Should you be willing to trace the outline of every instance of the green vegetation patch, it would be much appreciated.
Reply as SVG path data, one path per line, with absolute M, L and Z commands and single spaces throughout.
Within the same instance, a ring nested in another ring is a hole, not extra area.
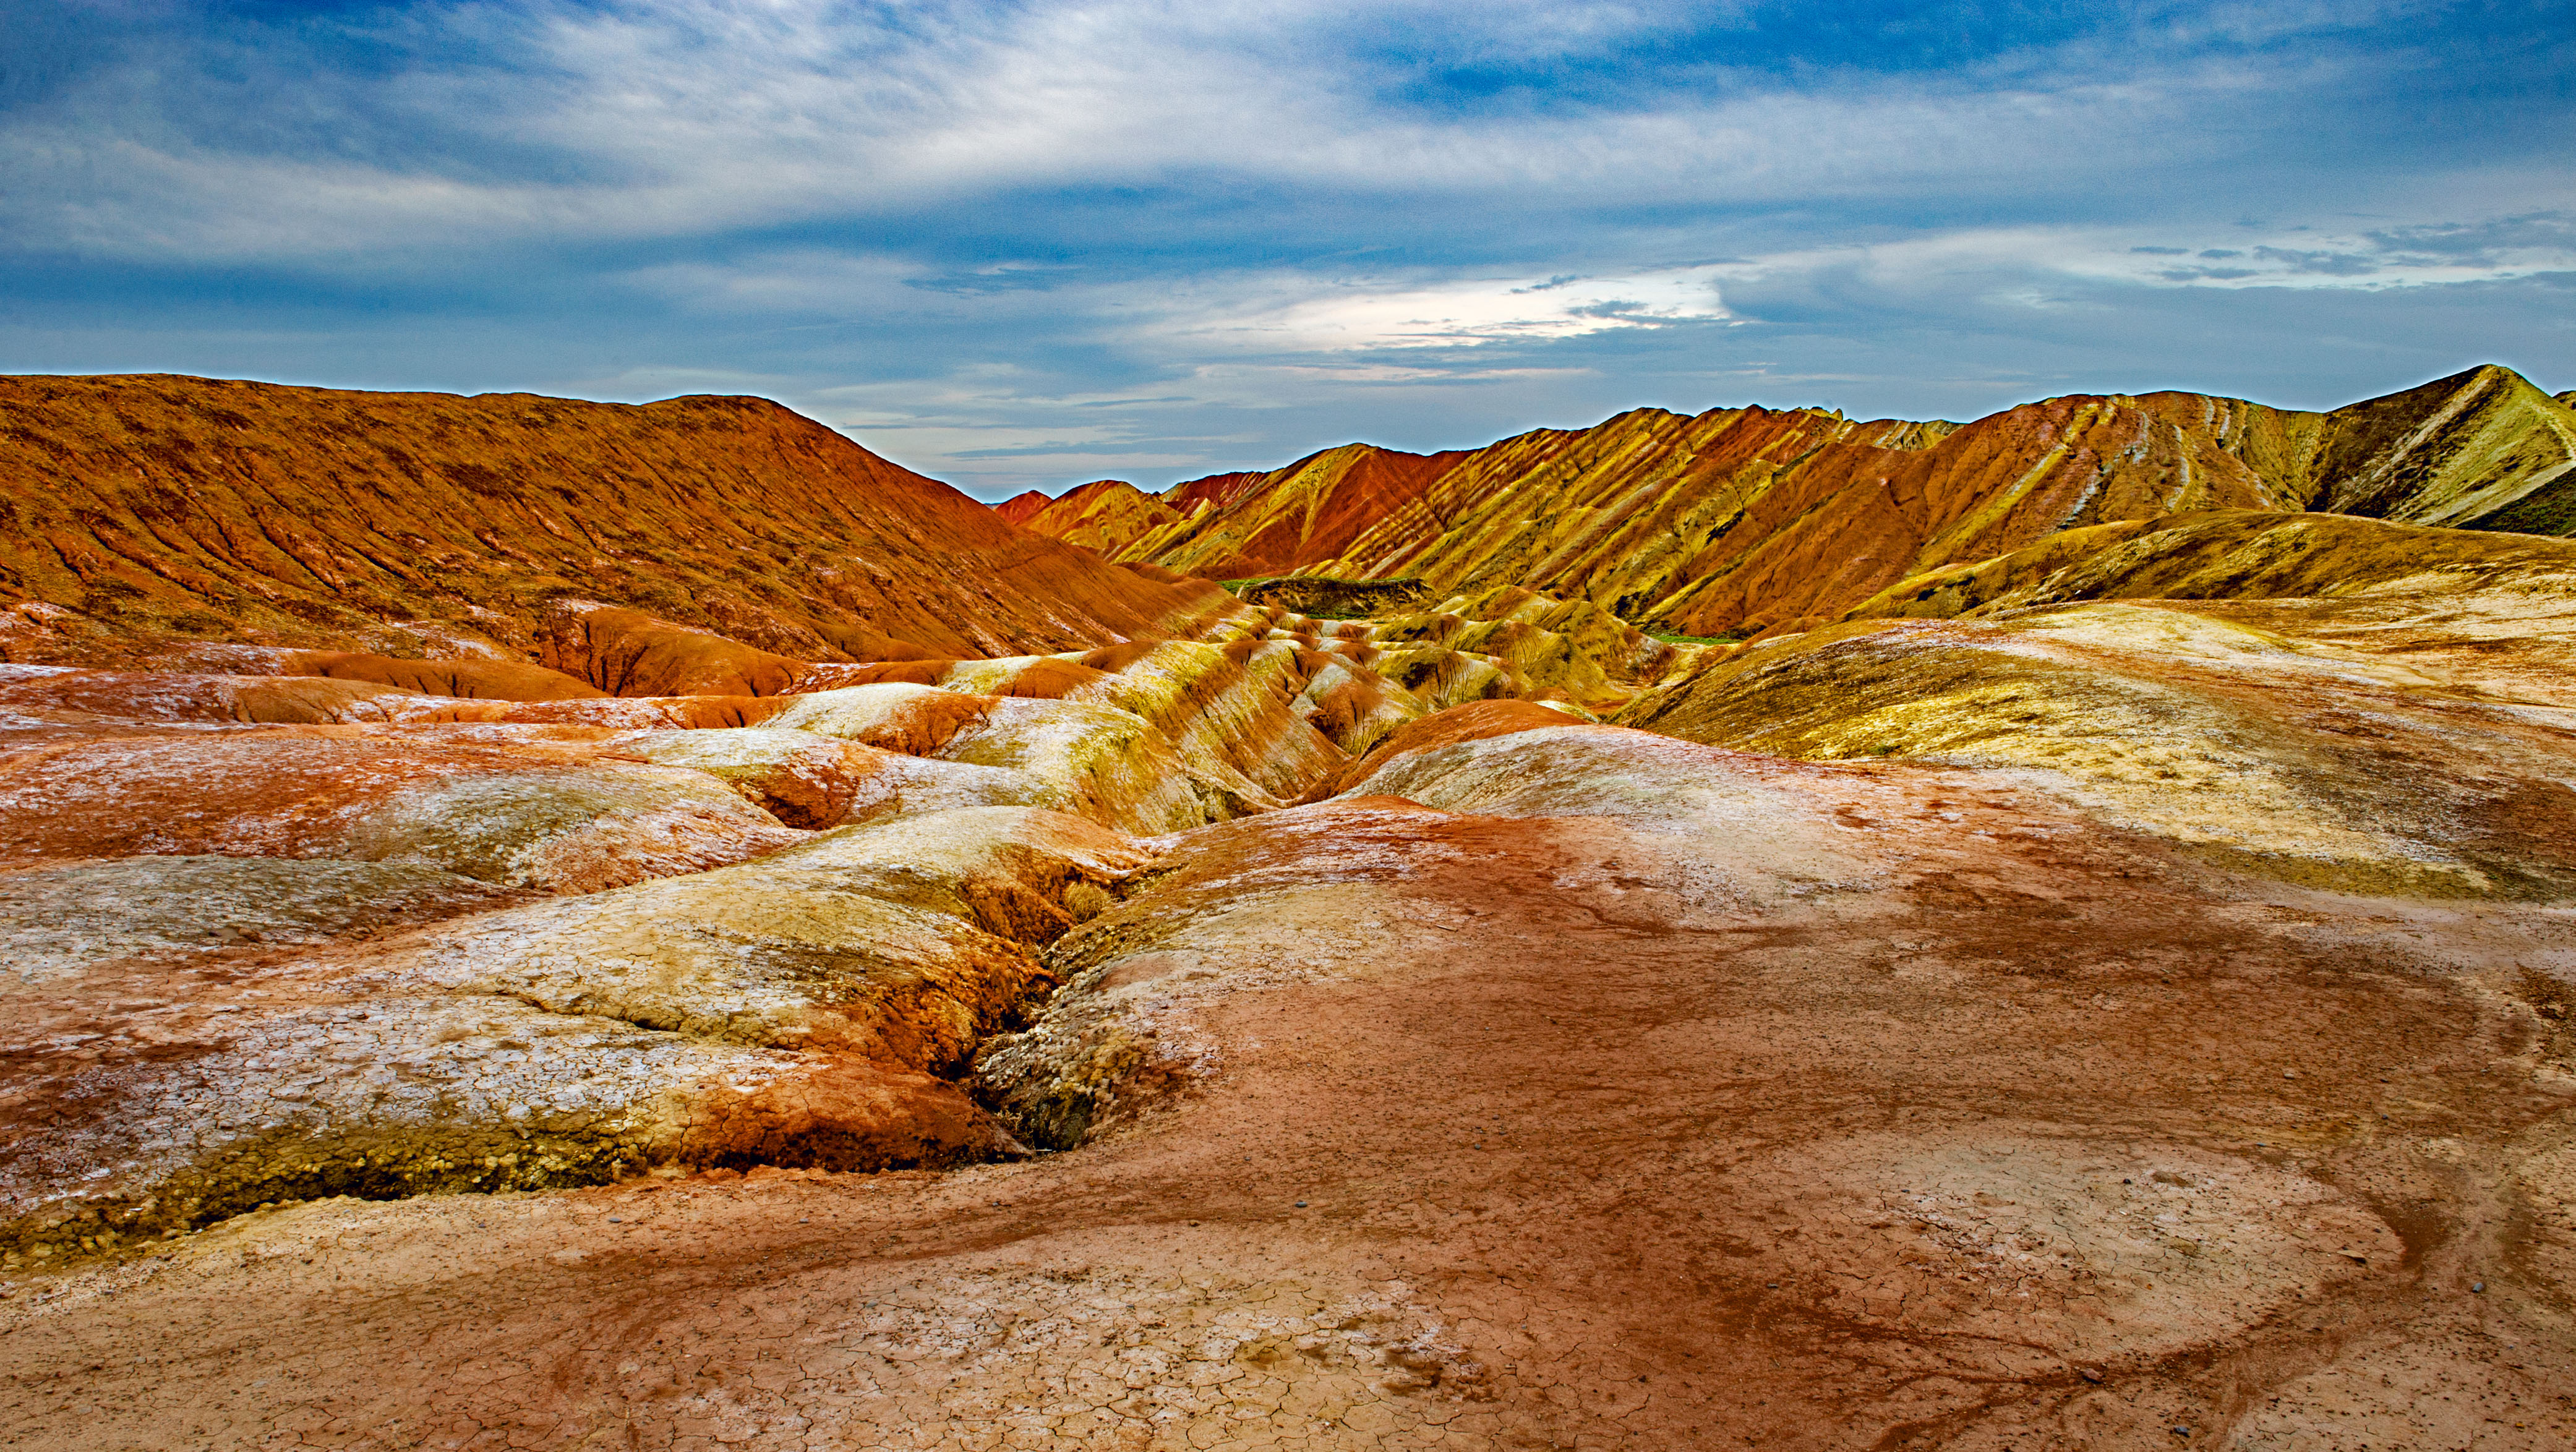
M 1275 606 L 1319 619 L 1349 619 L 1381 615 L 1423 603 L 1432 592 L 1419 578 L 1375 580 L 1298 576 L 1278 576 L 1219 582 L 1247 604 Z

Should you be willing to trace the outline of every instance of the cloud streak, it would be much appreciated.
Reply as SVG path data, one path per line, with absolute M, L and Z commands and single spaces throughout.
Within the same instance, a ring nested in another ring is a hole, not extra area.
M 206 9 L 53 5 L 0 75 L 0 258 L 31 283 L 0 325 L 9 368 L 170 367 L 369 384 L 551 388 L 615 396 L 728 385 L 782 396 L 979 492 L 1264 463 L 1374 429 L 1389 442 L 1457 443 L 1643 401 L 1702 407 L 1766 387 L 1830 387 L 1883 412 L 2010 402 L 2072 378 L 2180 368 L 2174 337 L 2230 314 L 2239 343 L 2296 346 L 2295 319 L 2333 314 L 2340 368 L 2203 344 L 2197 386 L 2250 392 L 2395 387 L 2457 357 L 2575 370 L 2564 309 L 2576 191 L 2548 138 L 2563 134 L 2576 49 L 2546 3 L 2130 4 L 1271 4 L 558 2 Z

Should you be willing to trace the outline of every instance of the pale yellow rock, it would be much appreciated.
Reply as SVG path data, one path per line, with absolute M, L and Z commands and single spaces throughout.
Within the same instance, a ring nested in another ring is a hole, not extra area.
M 756 863 L 478 917 L 381 966 L 387 980 L 505 995 L 558 1012 L 591 1014 L 708 1039 L 758 1045 L 823 1048 L 922 1069 L 949 1070 L 1048 981 L 1030 951 L 1107 904 L 1110 889 L 1153 858 L 1122 835 L 1069 815 L 1028 808 L 991 807 L 888 818 L 827 833 Z
M 804 839 L 763 810 L 700 772 L 658 766 L 606 763 L 457 777 L 437 784 L 406 787 L 347 823 L 331 855 L 374 861 L 419 861 L 483 881 L 563 892 L 587 892 L 734 863 Z
M 899 812 L 922 812 L 991 805 L 1062 806 L 1068 795 L 1024 772 L 911 756 L 801 730 L 748 727 L 728 729 L 648 731 L 613 738 L 611 747 L 660 764 L 688 767 L 714 776 L 793 827 L 826 828 Z
M 2515 839 L 2509 820 L 2493 831 L 2478 826 L 2499 781 L 2552 778 L 2558 713 L 2477 699 L 2418 666 L 2427 657 L 2374 655 L 2361 640 L 2317 640 L 2251 625 L 2225 611 L 2123 600 L 2016 610 L 1956 621 L 1860 622 L 1760 643 L 1631 714 L 1634 724 L 1738 748 L 1820 760 L 1900 759 L 2034 773 L 2030 779 L 2107 823 L 2165 837 L 2237 866 L 2344 890 L 2479 894 L 2545 891 L 2532 873 L 2555 873 Z M 2266 625 L 2297 625 L 2293 611 L 2264 614 Z
M 1229 652 L 1199 641 L 1163 642 L 1107 679 L 1078 689 L 1072 699 L 1099 701 L 1131 712 L 1155 724 L 1199 775 L 1258 800 L 1264 807 L 1295 798 L 1343 764 L 1345 756 L 1292 707 L 1303 690 L 1293 644 L 1268 641 L 1236 659 Z
M 1195 783 L 1173 744 L 1141 716 L 1094 702 L 980 696 L 914 684 L 880 683 L 800 695 L 768 725 L 846 738 L 887 739 L 923 719 L 944 723 L 923 756 L 1018 773 L 1050 801 L 1108 826 L 1147 835 L 1190 827 L 1236 814 L 1218 790 Z
M 944 760 L 1021 772 L 1060 793 L 1070 809 L 1097 822 L 1142 836 L 1178 830 L 1237 814 L 1221 794 L 1195 783 L 1172 744 L 1146 720 L 1130 712 L 1091 702 L 1004 698 L 996 700 L 985 723 L 954 738 L 937 753 Z

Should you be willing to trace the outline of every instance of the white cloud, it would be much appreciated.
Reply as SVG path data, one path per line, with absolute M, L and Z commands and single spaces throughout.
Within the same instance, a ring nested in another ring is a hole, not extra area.
M 2285 82 L 2276 65 L 2204 59 L 2046 72 L 2024 63 L 2009 75 L 1782 79 L 1718 73 L 1686 92 L 1643 87 L 1637 105 L 1447 110 L 1395 100 L 1408 78 L 1392 60 L 1352 51 L 1335 26 L 1406 24 L 1403 13 L 1378 6 L 1189 4 L 1143 0 L 1029 6 L 919 5 L 876 19 L 818 0 L 467 8 L 443 22 L 473 53 L 320 85 L 249 140 L 211 112 L 266 100 L 199 75 L 184 48 L 94 73 L 78 101 L 0 129 L 12 174 L 0 217 L 25 242 L 108 256 L 415 266 L 459 247 L 643 239 L 841 218 L 889 219 L 1032 188 L 1194 187 L 1212 176 L 1338 195 L 1453 199 L 1466 225 L 1494 227 L 1579 207 L 1812 204 L 1830 198 L 2021 196 L 2044 174 L 2061 190 L 2138 166 L 2226 160 L 2237 140 L 2197 121 Z M 1463 55 L 1570 49 L 1675 23 L 1674 6 L 1442 6 Z M 2301 89 L 2334 82 L 2336 61 L 2302 61 Z
M 1427 283 L 1277 278 L 1254 284 L 1252 290 L 1277 293 L 1167 321 L 1157 330 L 1178 344 L 1266 354 L 1330 353 L 1383 349 L 1452 348 L 1510 341 L 1543 341 L 1619 329 L 1727 317 L 1711 266 L 1596 277 L 1468 278 Z
M 1993 299 L 2041 307 L 2058 301 L 2047 280 L 2156 288 L 2351 290 L 2505 281 L 2576 269 L 2576 218 L 2556 212 L 2458 222 L 2412 221 L 2365 228 L 2219 226 L 2182 224 L 2147 228 L 1968 228 L 1880 243 L 1793 249 L 1713 266 L 1706 270 L 1719 281 L 1769 282 L 1828 273 L 1847 274 L 1888 293 L 1921 296 L 2006 277 L 2012 290 Z

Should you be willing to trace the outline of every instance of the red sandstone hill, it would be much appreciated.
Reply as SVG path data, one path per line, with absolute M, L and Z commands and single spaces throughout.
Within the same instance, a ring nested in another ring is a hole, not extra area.
M 1154 496 L 1121 481 L 1095 481 L 1030 509 L 1027 494 L 1003 506 L 1015 521 L 1118 560 L 1149 561 L 1201 577 L 1225 579 L 1281 574 L 1340 553 L 1370 527 L 1419 503 L 1427 486 L 1468 455 L 1455 451 L 1426 456 L 1355 443 L 1317 453 L 1273 471 L 1224 473 L 1184 482 Z
M 1352 444 L 1268 474 L 1221 474 L 1149 497 L 1124 485 L 1097 485 L 1025 514 L 1032 528 L 1076 540 L 1114 560 L 1152 562 L 1213 577 L 1292 573 L 1365 578 L 1419 577 L 1441 594 L 1512 584 L 1601 603 L 1635 623 L 1696 635 L 1749 634 L 1834 618 L 1899 580 L 1947 564 L 1994 557 L 2066 528 L 2208 508 L 2312 509 L 2410 522 L 2560 534 L 2576 530 L 2576 413 L 2507 369 L 2489 366 L 2324 414 L 2186 394 L 2063 397 L 2026 405 L 1968 423 L 1851 420 L 1819 410 L 1718 409 L 1692 418 L 1645 408 L 1585 430 L 1536 430 L 1469 453 L 1416 456 Z
M 974 655 L 1088 647 L 1161 631 L 1215 595 L 1205 584 L 1157 581 L 1010 524 L 947 486 L 892 464 L 826 427 L 763 399 L 695 396 L 634 407 L 515 394 L 368 393 L 156 375 L 0 378 L 0 659 L 53 660 L 155 651 L 198 639 L 434 656 L 527 654 L 557 600 L 616 605 L 807 661 Z
M 1007 522 L 1017 526 L 1026 527 L 1030 519 L 1054 501 L 1050 497 L 1036 490 L 1030 490 L 993 506 L 995 513 Z

